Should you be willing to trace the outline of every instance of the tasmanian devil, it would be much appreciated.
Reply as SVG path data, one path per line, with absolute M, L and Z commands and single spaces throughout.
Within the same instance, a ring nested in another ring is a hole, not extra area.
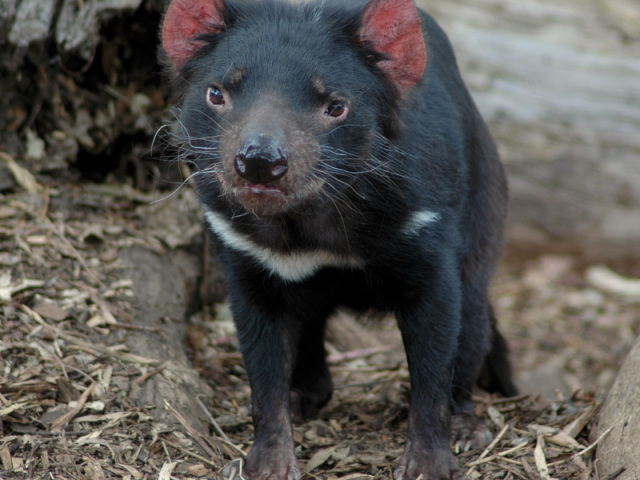
M 246 460 L 244 472 L 249 479 L 299 480 L 292 433 L 292 415 L 308 418 L 329 401 L 333 390 L 323 344 L 326 319 L 338 308 L 394 312 L 402 335 L 412 382 L 406 449 L 394 473 L 394 479 L 440 479 L 463 478 L 449 445 L 480 446 L 491 436 L 472 408 L 471 391 L 483 372 L 485 389 L 515 395 L 504 339 L 499 335 L 487 290 L 501 244 L 507 197 L 505 176 L 490 135 L 460 77 L 448 38 L 430 16 L 417 10 L 411 0 L 287 2 L 283 0 L 173 0 L 163 21 L 161 55 L 173 72 L 180 102 L 177 132 L 180 157 L 194 166 L 197 190 L 225 272 L 233 314 L 250 383 L 255 440 Z

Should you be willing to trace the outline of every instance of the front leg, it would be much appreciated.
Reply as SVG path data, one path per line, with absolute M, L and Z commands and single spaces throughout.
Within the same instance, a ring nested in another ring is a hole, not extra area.
M 322 318 L 324 312 L 316 310 L 313 315 L 321 318 L 309 318 L 301 327 L 297 346 L 292 378 L 291 407 L 294 422 L 301 423 L 315 416 L 323 406 L 327 404 L 332 395 L 332 380 L 327 362 L 324 341 L 326 322 L 326 318 Z
M 406 301 L 397 316 L 405 347 L 409 367 L 411 388 L 411 402 L 406 450 L 394 472 L 394 480 L 414 480 L 420 477 L 424 480 L 457 480 L 463 478 L 449 445 L 451 413 L 451 392 L 452 372 L 461 320 L 461 304 L 460 283 L 456 275 L 457 269 L 441 265 L 430 266 L 422 281 L 423 288 Z
M 264 312 L 264 308 L 257 308 L 253 300 L 237 293 L 231 293 L 232 308 L 245 365 L 251 387 L 252 415 L 254 430 L 254 443 L 247 457 L 244 471 L 246 480 L 299 480 L 301 475 L 294 452 L 294 447 L 290 406 L 291 359 L 291 324 L 285 317 Z

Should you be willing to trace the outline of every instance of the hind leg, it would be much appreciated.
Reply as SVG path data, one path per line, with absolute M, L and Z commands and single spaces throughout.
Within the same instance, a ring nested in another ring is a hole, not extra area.
M 497 322 L 493 308 L 489 305 L 490 324 L 492 329 L 491 344 L 490 350 L 485 359 L 482 378 L 477 384 L 489 393 L 499 393 L 506 397 L 518 396 L 518 388 L 513 384 L 511 365 L 508 356 L 508 349 L 507 342 L 500 333 L 497 326 Z
M 328 403 L 332 395 L 332 381 L 326 359 L 326 354 L 324 346 L 324 335 L 326 320 L 311 322 L 304 324 L 299 334 L 297 351 L 292 380 L 291 405 L 293 419 L 297 424 L 316 415 L 321 408 Z
M 491 347 L 491 340 L 492 330 L 490 316 L 491 307 L 484 293 L 468 288 L 465 292 L 465 297 L 463 301 L 463 322 L 459 337 L 457 354 L 455 359 L 452 389 L 453 413 L 451 424 L 451 442 L 456 452 L 485 447 L 490 442 L 492 437 L 484 421 L 475 414 L 472 401 L 472 392 L 480 373 L 485 358 Z
M 475 414 L 472 402 L 472 390 L 476 383 L 490 393 L 499 393 L 505 396 L 514 396 L 519 394 L 512 380 L 511 370 L 506 342 L 498 330 L 495 314 L 486 294 L 469 289 L 464 301 L 463 312 L 464 318 L 459 340 L 458 353 L 456 357 L 452 393 L 454 413 L 451 426 L 451 441 L 456 451 L 464 451 L 474 448 L 482 448 L 491 441 L 491 435 L 484 421 Z M 478 380 L 482 370 L 482 380 Z

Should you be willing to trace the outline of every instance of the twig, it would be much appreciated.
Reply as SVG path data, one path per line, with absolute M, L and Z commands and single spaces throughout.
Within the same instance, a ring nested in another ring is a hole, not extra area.
M 556 462 L 550 463 L 549 466 L 553 466 L 565 463 L 572 461 L 576 458 L 584 455 L 596 447 L 599 442 L 607 435 L 611 432 L 614 427 L 613 425 L 604 432 L 590 445 L 581 450 L 582 451 L 577 452 L 570 457 Z
M 502 429 L 496 437 L 486 448 L 482 453 L 479 458 L 480 459 L 484 458 L 495 446 L 502 438 L 509 428 L 509 426 L 507 423 Z
M 475 463 L 485 458 L 493 449 L 502 438 L 510 427 L 507 423 L 502 429 L 496 437 L 486 448 L 478 458 Z M 466 474 L 469 478 L 475 469 L 475 464 L 467 472 Z
M 563 428 L 563 432 L 575 439 L 578 435 L 597 413 L 599 406 L 593 406 L 584 412 L 575 419 L 569 424 Z
M 230 447 L 232 450 L 241 455 L 246 457 L 247 453 L 244 450 L 233 443 L 224 439 L 220 439 L 223 443 Z
M 510 461 L 504 457 L 524 448 L 530 444 L 532 440 L 528 440 L 528 441 L 521 444 L 508 450 L 492 455 L 483 459 L 476 460 L 467 464 L 466 466 L 471 467 L 490 462 L 496 460 L 501 459 L 506 461 Z
M 509 468 L 503 465 L 501 465 L 500 468 L 501 468 L 508 472 L 515 477 L 517 477 L 523 480 L 528 480 L 528 477 L 527 477 L 521 473 L 516 470 Z
M 211 458 L 217 458 L 218 456 L 203 440 L 200 434 L 194 429 L 192 425 L 188 423 L 186 419 L 176 410 L 175 410 L 167 400 L 165 400 L 165 406 L 169 411 L 178 421 L 185 429 L 189 434 Z
M 197 402 L 201 408 L 205 415 L 211 423 L 216 431 L 227 443 L 232 444 L 231 440 L 228 438 L 213 416 L 211 414 L 199 397 L 195 397 Z
M 141 384 L 149 378 L 161 372 L 165 369 L 164 365 L 161 366 L 137 378 L 134 382 L 137 386 Z
M 51 431 L 54 432 L 61 431 L 63 427 L 69 423 L 73 418 L 81 412 L 89 396 L 95 387 L 96 383 L 91 383 L 91 384 L 80 397 L 77 402 L 76 406 L 73 408 L 66 414 L 54 421 L 51 426 Z
M 165 439 L 163 442 L 175 449 L 185 454 L 195 458 L 206 463 L 215 468 L 219 468 L 219 465 L 212 461 L 196 453 L 192 452 L 177 444 L 172 442 Z
M 173 462 L 170 454 L 166 446 L 166 444 L 164 440 L 161 440 L 162 446 L 169 463 Z
M 56 354 L 53 352 L 48 351 L 45 346 L 40 340 L 36 340 L 37 343 L 50 354 L 59 365 L 62 371 L 62 373 L 66 380 L 69 381 L 69 378 L 66 369 L 71 367 L 68 367 L 63 363 L 61 358 Z M 36 312 L 33 313 L 37 314 Z M 83 373 L 84 375 L 84 372 L 80 372 Z

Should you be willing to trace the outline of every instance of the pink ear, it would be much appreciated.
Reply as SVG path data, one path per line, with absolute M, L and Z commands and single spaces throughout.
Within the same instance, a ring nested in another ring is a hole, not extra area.
M 396 87 L 401 96 L 422 77 L 426 64 L 427 55 L 418 13 L 412 0 L 372 0 L 364 10 L 360 35 L 363 42 L 368 44 L 376 51 L 384 54 L 390 59 L 381 61 L 379 65 Z
M 176 70 L 180 70 L 182 66 L 195 52 L 199 48 L 204 44 L 196 39 L 200 35 L 210 33 L 218 33 L 224 30 L 223 14 L 224 10 L 224 0 L 174 0 L 170 5 L 165 15 L 162 30 L 163 48 L 173 63 Z

